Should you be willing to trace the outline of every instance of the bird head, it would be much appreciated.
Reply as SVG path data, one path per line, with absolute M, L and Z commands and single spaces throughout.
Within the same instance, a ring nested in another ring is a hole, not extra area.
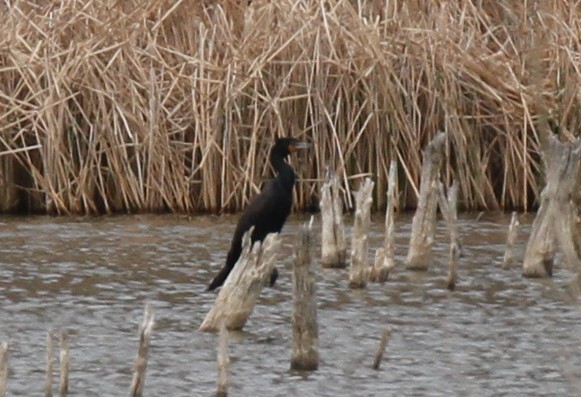
M 302 142 L 292 137 L 285 137 L 283 138 L 279 138 L 277 139 L 273 148 L 273 152 L 277 152 L 284 157 L 288 156 L 290 154 L 302 149 L 308 149 L 312 145 L 306 142 Z

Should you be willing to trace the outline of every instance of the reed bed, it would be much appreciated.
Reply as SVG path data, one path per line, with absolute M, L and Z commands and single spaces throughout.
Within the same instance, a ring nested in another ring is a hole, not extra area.
M 318 189 L 327 164 L 336 169 L 344 187 L 344 201 L 352 208 L 351 190 L 359 185 L 361 178 L 372 175 L 377 183 L 373 198 L 378 208 L 385 207 L 388 164 L 396 158 L 400 173 L 398 193 L 400 209 L 416 207 L 422 148 L 440 129 L 448 134 L 444 182 L 459 181 L 459 205 L 465 209 L 532 208 L 536 203 L 541 187 L 538 121 L 542 116 L 566 142 L 579 135 L 581 120 L 581 5 L 580 1 L 540 0 L 535 2 L 347 0 L 211 1 L 109 0 L 29 1 L 7 0 L 0 7 L 0 210 L 66 214 L 169 211 L 178 212 L 233 211 L 241 209 L 271 171 L 265 166 L 272 137 L 287 134 L 313 141 L 316 150 L 294 161 L 300 178 L 296 192 L 296 209 L 305 209 L 318 201 Z

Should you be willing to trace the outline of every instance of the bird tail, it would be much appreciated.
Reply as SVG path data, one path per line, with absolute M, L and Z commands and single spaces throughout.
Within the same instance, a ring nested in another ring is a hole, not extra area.
M 212 291 L 221 286 L 222 286 L 229 274 L 231 269 L 226 266 L 224 266 L 220 271 L 214 278 L 209 285 L 206 291 Z

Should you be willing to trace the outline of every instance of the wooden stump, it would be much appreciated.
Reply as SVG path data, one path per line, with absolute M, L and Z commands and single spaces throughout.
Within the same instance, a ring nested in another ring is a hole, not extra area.
M 45 397 L 52 397 L 53 393 L 53 375 L 54 369 L 53 371 L 54 363 L 54 347 L 53 338 L 50 330 L 47 334 L 47 341 L 46 364 L 45 391 Z
M 552 277 L 554 259 L 557 243 L 563 254 L 565 262 L 571 266 L 578 265 L 579 259 L 575 244 L 575 226 L 574 222 L 576 211 L 574 201 L 574 196 L 581 164 L 581 141 L 571 144 L 561 143 L 554 135 L 550 134 L 543 142 L 543 152 L 546 171 L 546 185 L 541 194 L 541 203 L 533 224 L 532 229 L 525 251 L 523 267 L 523 275 L 527 277 Z
M 219 336 L 217 351 L 218 376 L 216 397 L 226 397 L 228 394 L 228 374 L 230 361 L 228 353 L 228 331 L 223 324 L 220 329 Z
M 447 282 L 447 288 L 450 290 L 454 290 L 458 279 L 457 266 L 460 254 L 460 246 L 457 223 L 457 207 L 458 185 L 456 181 L 454 181 L 448 193 L 448 197 L 446 197 L 442 183 L 439 183 L 439 189 L 438 200 L 442 214 L 446 222 L 450 237 L 450 251 L 449 268 Z
M 319 363 L 318 338 L 317 307 L 316 296 L 315 271 L 312 261 L 313 242 L 312 231 L 312 219 L 309 225 L 303 225 L 299 230 L 293 275 L 293 298 L 294 308 L 292 320 L 293 324 L 293 338 L 291 364 L 291 370 L 317 370 Z
M 445 133 L 439 132 L 423 151 L 423 161 L 420 188 L 420 196 L 418 202 L 418 206 L 412 221 L 412 228 L 408 253 L 406 260 L 406 268 L 413 270 L 427 271 L 432 258 L 432 248 L 435 231 L 437 204 L 437 180 L 444 154 L 443 150 L 446 137 Z
M 0 397 L 5 397 L 6 393 L 8 373 L 8 344 L 5 342 L 0 345 Z
M 383 333 L 381 338 L 380 343 L 376 352 L 373 365 L 372 366 L 373 369 L 378 370 L 380 366 L 382 360 L 388 343 L 391 336 L 391 331 L 388 327 L 388 329 L 385 329 Z
M 252 312 L 257 299 L 274 268 L 275 257 L 280 243 L 278 234 L 269 234 L 262 243 L 258 241 L 252 246 L 250 238 L 252 227 L 244 236 L 242 254 L 229 275 L 217 296 L 214 305 L 199 328 L 199 330 L 209 332 L 218 332 L 223 323 L 228 330 L 241 330 Z
M 346 242 L 344 234 L 344 229 L 342 213 L 343 207 L 341 199 L 339 195 L 339 187 L 338 180 L 335 174 L 329 169 L 327 173 L 325 182 L 321 189 L 321 198 L 320 203 L 322 226 L 322 235 L 321 248 L 322 252 L 321 265 L 327 268 L 346 268 Z
M 384 246 L 376 250 L 374 266 L 370 276 L 370 281 L 383 282 L 387 281 L 389 274 L 395 266 L 395 241 L 394 234 L 395 208 L 397 200 L 396 196 L 397 178 L 397 162 L 393 159 L 390 164 L 387 195 L 387 204 L 385 218 L 385 233 Z
M 371 268 L 368 261 L 368 235 L 370 223 L 370 210 L 372 202 L 372 191 L 375 183 L 370 179 L 366 178 L 359 191 L 355 193 L 356 209 L 352 233 L 351 254 L 351 259 L 349 279 L 349 286 L 352 288 L 365 288 Z
M 138 353 L 135 362 L 132 384 L 130 390 L 130 397 L 141 397 L 143 394 L 143 389 L 145 382 L 145 378 L 148 360 L 148 355 L 151 333 L 154 323 L 154 314 L 149 304 L 147 304 L 145 308 L 143 323 L 140 325 L 139 334 L 139 342 Z
M 69 377 L 69 353 L 68 330 L 61 330 L 59 337 L 60 345 L 60 374 L 59 393 L 60 397 L 66 397 L 68 393 Z
M 507 236 L 506 248 L 503 259 L 502 266 L 503 269 L 509 269 L 513 265 L 515 261 L 514 254 L 514 246 L 516 241 L 517 235 L 517 231 L 519 224 L 517 212 L 512 212 L 512 214 Z

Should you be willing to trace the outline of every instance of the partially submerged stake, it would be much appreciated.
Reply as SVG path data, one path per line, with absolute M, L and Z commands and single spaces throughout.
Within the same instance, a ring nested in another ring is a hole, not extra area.
M 150 338 L 154 323 L 154 313 L 149 304 L 146 304 L 143 322 L 140 326 L 139 333 L 139 345 L 138 352 L 135 363 L 133 378 L 130 390 L 130 397 L 140 397 L 142 396 L 147 366 L 149 345 L 150 345 Z
M 317 306 L 316 297 L 315 271 L 312 261 L 313 242 L 312 231 L 312 218 L 310 224 L 301 226 L 298 237 L 298 246 L 295 255 L 293 274 L 293 298 L 294 308 L 292 320 L 293 324 L 293 338 L 291 364 L 291 370 L 317 370 L 319 362 L 318 339 Z
M 366 178 L 359 190 L 355 194 L 356 208 L 352 233 L 351 254 L 351 259 L 349 279 L 349 286 L 352 288 L 365 288 L 371 268 L 368 261 L 368 235 L 370 223 L 370 210 L 372 202 L 372 191 L 374 186 L 374 182 L 370 178 Z
M 5 341 L 0 347 L 0 397 L 5 397 L 6 395 L 7 382 L 8 370 L 8 345 Z
M 226 397 L 228 394 L 228 374 L 230 361 L 228 353 L 228 330 L 223 323 L 220 328 L 217 351 L 218 376 L 216 397 Z
M 439 186 L 438 193 L 438 199 L 442 214 L 446 222 L 450 237 L 450 251 L 449 268 L 447 282 L 447 288 L 450 290 L 454 290 L 458 279 L 457 268 L 460 252 L 460 246 L 457 223 L 457 207 L 458 185 L 455 179 L 448 193 L 448 197 L 446 198 L 443 185 L 440 181 Z
M 432 258 L 432 248 L 435 231 L 437 204 L 437 180 L 444 155 L 443 149 L 446 138 L 445 133 L 439 132 L 423 151 L 423 160 L 420 187 L 420 195 L 417 208 L 412 223 L 412 228 L 408 253 L 406 260 L 406 268 L 412 270 L 419 270 L 423 271 L 427 270 Z
M 370 276 L 371 281 L 383 282 L 387 281 L 389 274 L 395 266 L 395 248 L 394 227 L 396 199 L 397 173 L 397 162 L 393 159 L 390 164 L 387 195 L 387 203 L 385 219 L 385 233 L 384 246 L 376 250 L 374 266 Z
M 388 343 L 391 335 L 391 330 L 388 328 L 384 330 L 384 331 L 381 338 L 380 343 L 376 352 L 373 365 L 373 369 L 378 370 L 380 366 L 382 360 Z
M 513 265 L 515 261 L 514 252 L 514 247 L 516 240 L 517 235 L 517 231 L 519 224 L 518 215 L 516 211 L 511 213 L 512 214 L 507 236 L 506 248 L 503 259 L 502 266 L 503 269 L 509 269 Z
M 46 364 L 45 391 L 45 397 L 52 397 L 53 393 L 53 377 L 54 369 L 53 371 L 54 363 L 54 346 L 53 339 L 51 331 L 47 331 L 47 341 Z
M 543 157 L 546 170 L 546 185 L 541 194 L 541 203 L 533 224 L 531 233 L 526 247 L 523 266 L 523 275 L 527 277 L 551 277 L 552 273 L 555 253 L 555 244 L 557 241 L 566 262 L 571 266 L 578 265 L 579 259 L 575 245 L 575 225 L 574 221 L 576 212 L 573 199 L 580 170 L 581 156 L 581 139 L 574 144 L 561 143 L 553 134 L 548 133 L 542 141 Z
M 322 235 L 321 246 L 322 253 L 321 262 L 322 266 L 328 268 L 346 268 L 346 244 L 342 214 L 342 202 L 339 193 L 339 184 L 336 175 L 329 169 L 326 176 L 325 182 L 321 189 L 321 198 L 320 203 L 322 227 L 321 231 Z
M 65 397 L 68 393 L 69 365 L 69 355 L 68 330 L 61 330 L 59 338 L 60 340 L 60 376 L 59 391 L 60 397 Z
M 228 330 L 241 330 L 252 312 L 257 299 L 274 268 L 275 257 L 280 243 L 278 234 L 269 234 L 262 243 L 257 241 L 252 247 L 250 237 L 252 228 L 243 236 L 243 243 L 242 254 L 223 285 L 216 298 L 214 305 L 205 318 L 198 330 L 209 332 L 218 332 L 223 323 Z

